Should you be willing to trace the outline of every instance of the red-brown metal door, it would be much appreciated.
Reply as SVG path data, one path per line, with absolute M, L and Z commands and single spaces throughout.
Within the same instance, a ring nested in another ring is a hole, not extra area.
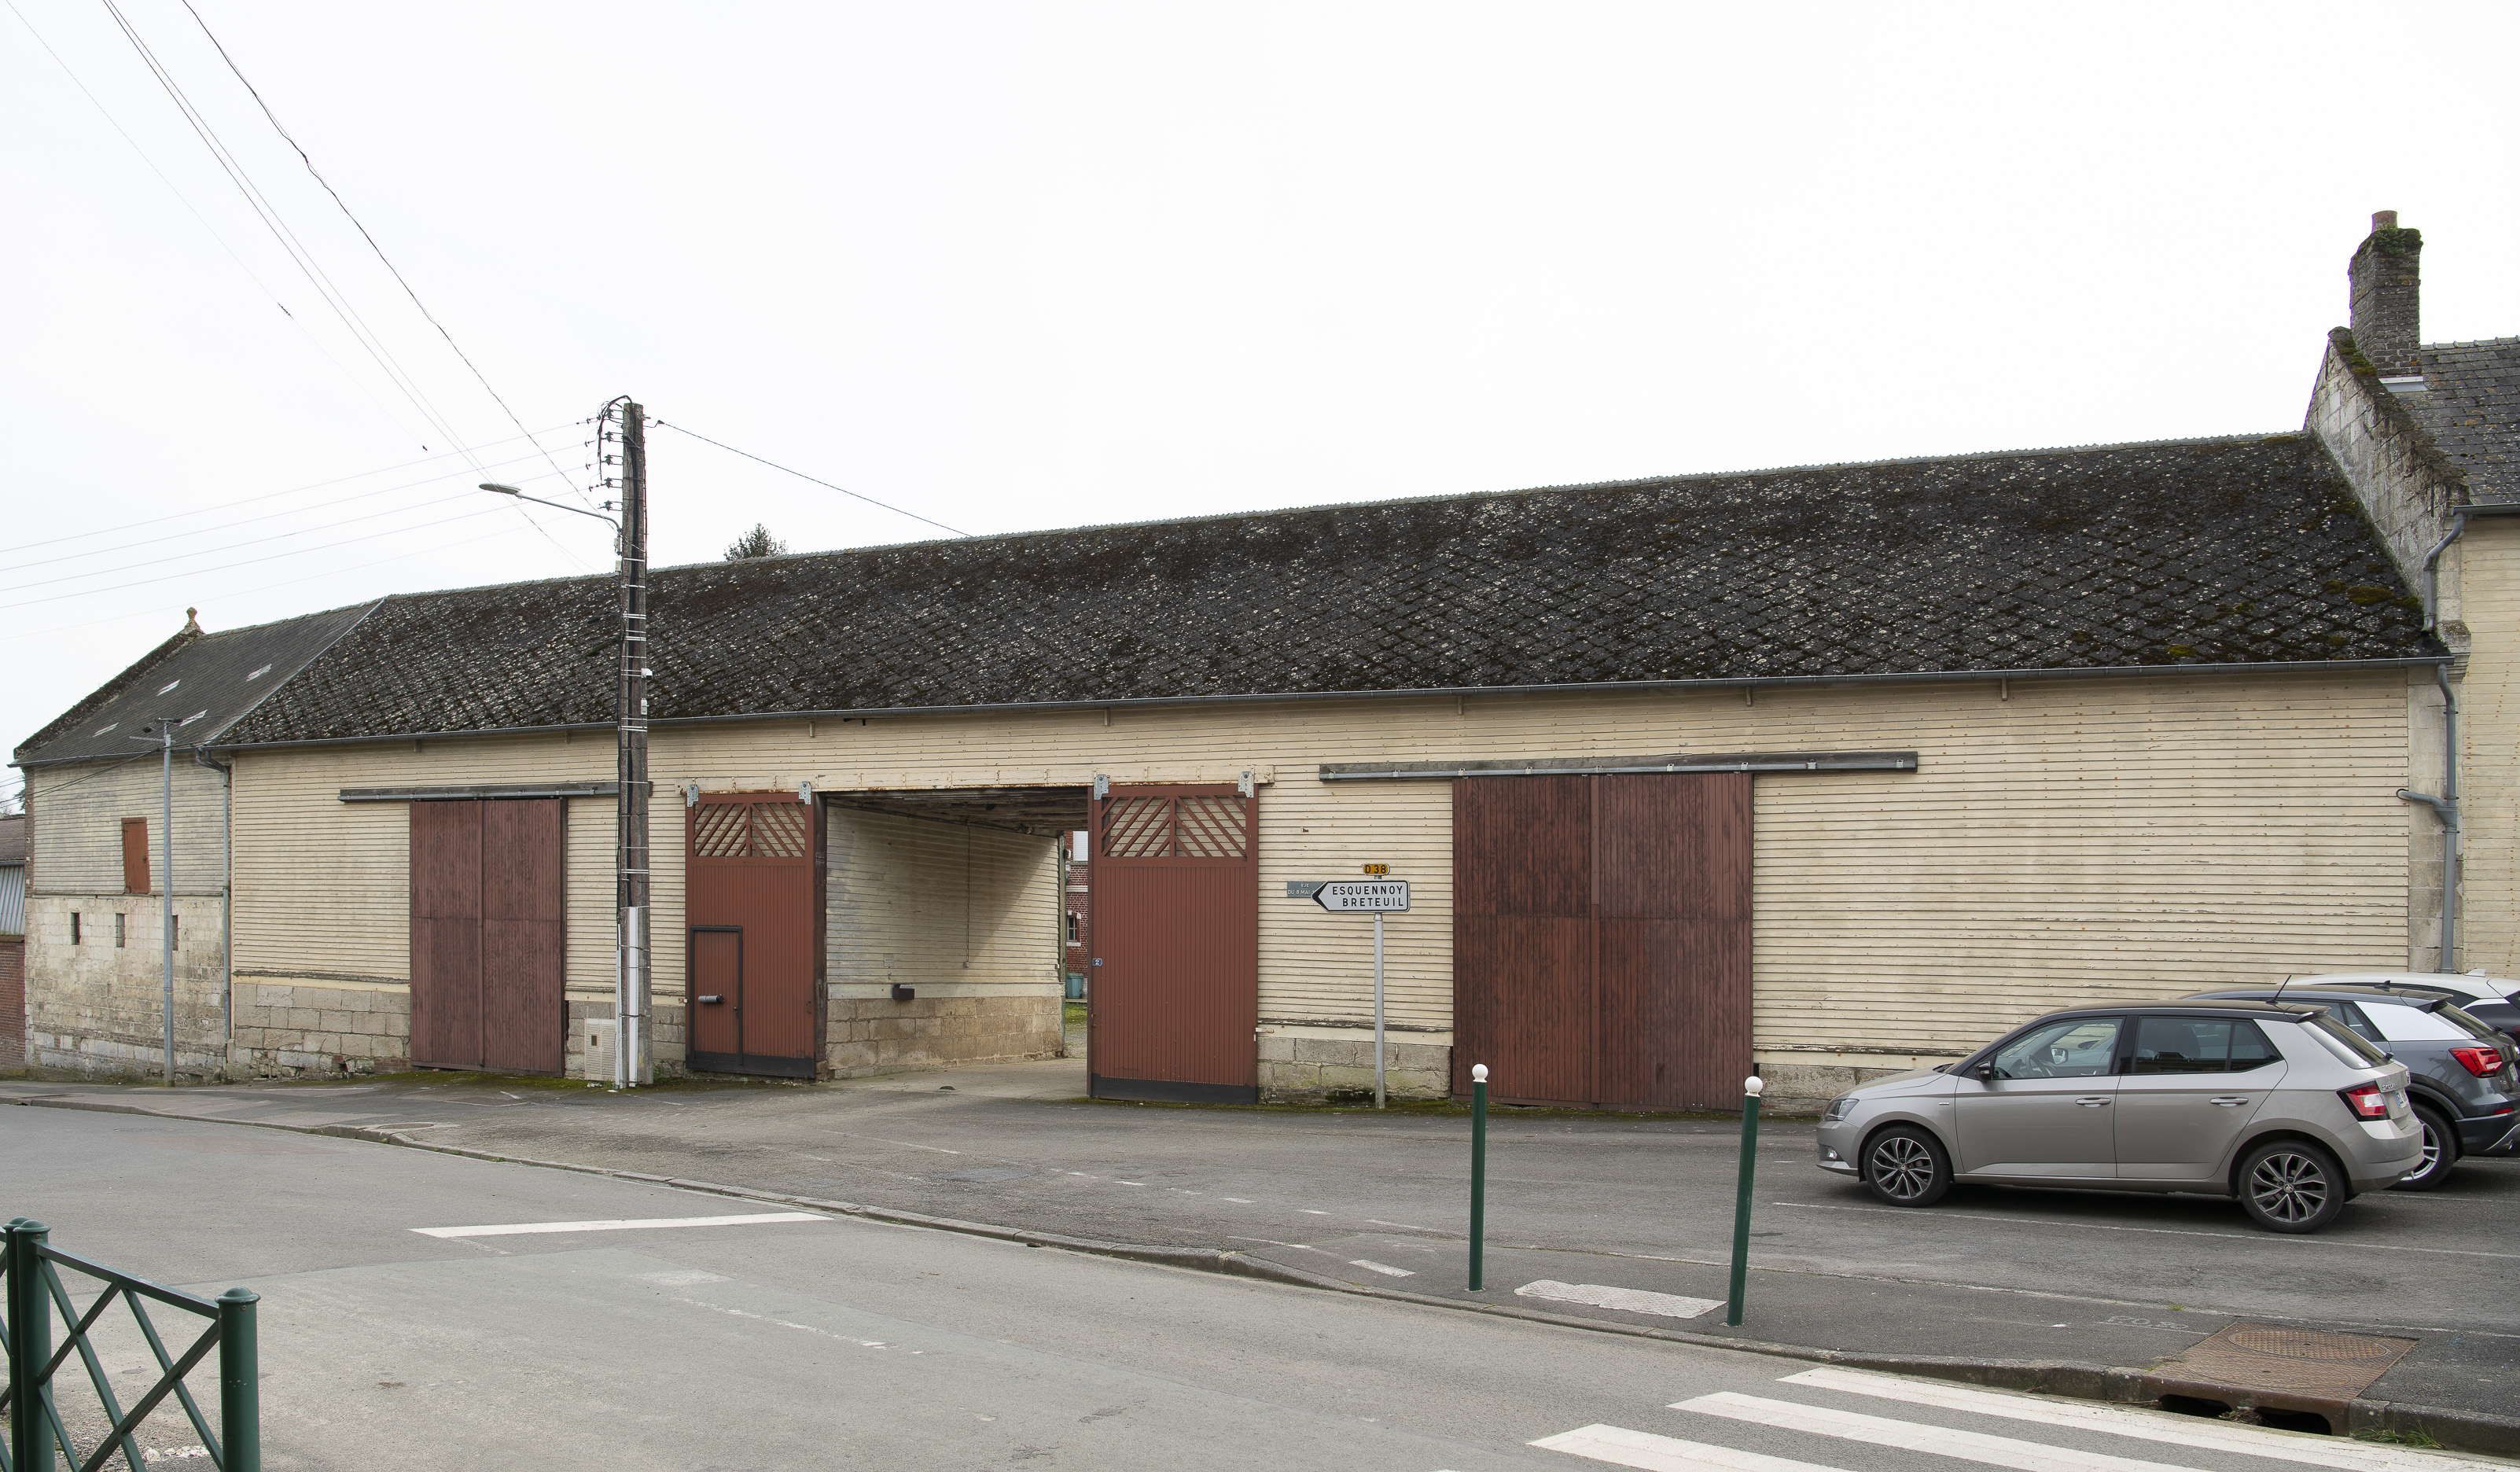
M 1639 1108 L 1719 1107 L 1733 1103 L 1750 1062 L 1751 780 L 1746 774 L 1466 778 L 1455 781 L 1455 1090 L 1466 1093 L 1470 1064 L 1487 1063 L 1500 1100 Z
M 1256 1102 L 1257 924 L 1256 801 L 1233 785 L 1115 785 L 1093 805 L 1093 902 L 1089 1075 L 1093 1096 L 1192 1102 Z
M 564 995 L 564 804 L 561 799 L 416 802 L 410 808 L 410 849 L 412 1060 L 422 1066 L 551 1074 L 564 1072 L 566 1021 Z
M 1751 1072 L 1751 777 L 1746 774 L 1606 776 L 1594 779 L 1600 1054 L 1598 1099 L 1614 1105 L 1663 1109 L 1726 1107 L 1738 1103 L 1743 1076 Z
M 741 1002 L 686 1007 L 695 1029 L 686 1055 L 694 1070 L 814 1078 L 821 1051 L 817 1000 L 820 976 L 815 872 L 818 807 L 785 792 L 706 793 L 687 813 L 686 918 L 696 943 L 689 953 L 688 996 L 708 992 L 698 983 L 700 955 L 699 935 L 722 929 L 741 931 L 740 964 L 733 993 Z M 700 1012 L 722 1007 L 734 1010 L 732 1048 L 704 1048 L 701 1041 L 728 1041 L 722 1031 L 700 1032 Z
M 476 1069 L 482 1066 L 480 908 L 481 803 L 473 801 L 417 802 L 410 805 L 411 1057 L 420 1066 Z
M 689 933 L 689 1052 L 735 1056 L 742 1051 L 740 1021 L 742 999 L 742 933 L 740 928 L 723 926 L 692 926 Z
M 560 1074 L 565 1070 L 566 1016 L 564 959 L 565 910 L 563 799 L 508 799 L 481 803 L 481 903 L 482 1051 L 485 1068 L 500 1072 Z

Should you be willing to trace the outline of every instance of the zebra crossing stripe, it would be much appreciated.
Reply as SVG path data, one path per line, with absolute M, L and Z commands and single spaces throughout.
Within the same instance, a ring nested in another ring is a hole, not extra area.
M 2010 1438 L 1913 1423 L 1802 1404 L 1722 1392 L 1673 1404 L 1675 1408 L 2007 1468 L 2017 1472 L 2196 1472 L 2190 1467 L 2051 1446 Z
M 1685 1441 L 1604 1424 L 1595 1424 L 1533 1442 L 1528 1445 L 1648 1472 L 1842 1472 L 1837 1468 L 1719 1446 Z
M 2109 1405 L 2055 1401 L 1866 1371 L 1824 1367 L 1783 1377 L 1783 1382 L 2052 1426 L 2091 1430 L 2137 1439 L 2237 1453 L 2351 1472 L 2508 1472 L 2498 1465 L 2447 1455 L 2305 1434 L 2275 1431 Z

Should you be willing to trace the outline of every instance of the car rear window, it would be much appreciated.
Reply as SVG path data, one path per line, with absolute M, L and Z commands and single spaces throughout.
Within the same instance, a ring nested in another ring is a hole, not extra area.
M 2305 1025 L 2313 1035 L 2338 1052 L 2340 1060 L 2356 1066 L 2378 1067 L 2388 1061 L 2387 1054 L 2337 1020 L 2331 1013 L 2320 1011 L 2303 1020 Z
M 2467 1042 L 2492 1036 L 2491 1031 L 2448 1003 L 2433 1011 L 2418 1005 L 2374 1004 L 2365 1006 L 2365 1014 L 2387 1042 Z

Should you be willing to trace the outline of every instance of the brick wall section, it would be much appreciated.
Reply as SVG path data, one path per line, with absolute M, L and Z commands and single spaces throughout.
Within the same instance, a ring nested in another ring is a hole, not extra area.
M 22 1068 L 26 1060 L 25 1047 L 24 940 L 21 937 L 0 940 L 0 1068 Z
M 2384 211 L 2374 215 L 2374 229 L 2357 250 L 2349 266 L 2351 329 L 2364 355 L 2385 374 L 2398 375 L 2415 372 L 2420 341 L 2419 293 L 2420 232 L 2397 227 L 2395 211 Z

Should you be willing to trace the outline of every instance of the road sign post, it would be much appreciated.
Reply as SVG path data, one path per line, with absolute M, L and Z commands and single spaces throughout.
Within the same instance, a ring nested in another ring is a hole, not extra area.
M 1411 894 L 1407 880 L 1379 878 L 1358 881 L 1333 881 L 1321 885 L 1312 898 L 1323 910 L 1334 913 L 1371 913 L 1374 915 L 1373 983 L 1374 1038 L 1374 1106 L 1380 1110 L 1386 1105 L 1386 1029 L 1384 968 L 1385 941 L 1383 915 L 1390 913 L 1407 913 Z

